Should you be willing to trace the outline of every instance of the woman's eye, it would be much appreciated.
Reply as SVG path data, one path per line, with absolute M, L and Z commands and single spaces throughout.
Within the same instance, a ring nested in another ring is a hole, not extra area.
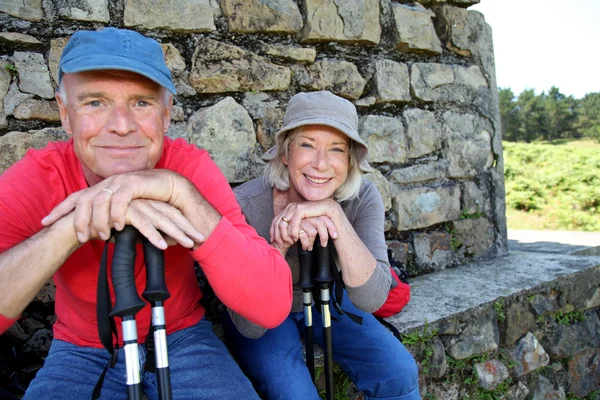
M 330 149 L 335 152 L 344 153 L 345 153 L 345 150 L 342 148 L 336 148 L 338 147 Z
M 300 146 L 304 148 L 312 148 L 312 145 L 309 143 L 301 143 Z

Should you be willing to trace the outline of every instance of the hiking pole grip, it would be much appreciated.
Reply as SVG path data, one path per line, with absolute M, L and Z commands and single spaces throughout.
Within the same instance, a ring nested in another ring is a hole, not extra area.
M 315 381 L 314 353 L 313 338 L 312 303 L 312 293 L 311 289 L 314 284 L 312 276 L 313 266 L 313 253 L 302 248 L 302 243 L 298 242 L 299 275 L 299 280 L 298 284 L 302 288 L 303 294 L 304 320 L 305 326 L 307 330 L 307 335 L 305 343 L 306 358 L 306 362 L 313 384 Z
M 333 400 L 334 396 L 333 366 L 332 351 L 331 323 L 330 302 L 330 285 L 334 278 L 332 270 L 333 266 L 331 261 L 330 246 L 334 246 L 330 238 L 327 245 L 324 248 L 318 238 L 314 242 L 314 249 L 316 262 L 317 273 L 314 280 L 320 283 L 320 297 L 322 312 L 323 330 L 325 371 L 326 395 L 326 400 Z
M 132 226 L 125 226 L 122 231 L 118 231 L 114 230 L 115 243 L 113 256 L 111 277 L 115 294 L 115 304 L 111 312 L 111 316 L 117 316 L 121 317 L 134 315 L 146 305 L 137 293 L 137 289 L 135 284 L 134 269 L 136 254 L 136 241 L 138 233 L 136 229 Z
M 153 337 L 154 341 L 155 371 L 157 379 L 159 399 L 164 400 L 172 400 L 172 395 L 168 357 L 166 333 L 166 321 L 163 302 L 170 297 L 166 284 L 165 277 L 165 272 L 164 251 L 156 247 L 145 237 L 142 238 L 144 258 L 146 266 L 146 287 L 142 295 L 147 301 L 151 303 Z
M 129 400 L 142 400 L 142 392 L 137 330 L 135 316 L 145 305 L 144 301 L 139 297 L 135 283 L 134 266 L 135 268 L 137 230 L 132 226 L 125 226 L 122 231 L 114 231 L 115 242 L 111 274 L 115 296 L 115 305 L 110 315 L 122 317 L 122 327 L 125 358 L 126 381 Z

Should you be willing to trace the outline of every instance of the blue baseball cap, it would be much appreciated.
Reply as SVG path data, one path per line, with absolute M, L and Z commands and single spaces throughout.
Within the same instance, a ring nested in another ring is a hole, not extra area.
M 139 74 L 157 83 L 175 95 L 176 89 L 172 81 L 171 73 L 165 63 L 162 48 L 156 40 L 146 37 L 134 31 L 110 27 L 97 31 L 90 31 L 82 30 L 75 33 L 64 48 L 60 61 L 58 75 L 59 85 L 64 74 L 100 70 L 122 70 Z

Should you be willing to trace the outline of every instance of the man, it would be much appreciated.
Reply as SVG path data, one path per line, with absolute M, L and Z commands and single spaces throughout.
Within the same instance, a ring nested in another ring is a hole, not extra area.
M 206 152 L 179 140 L 173 141 L 166 137 L 175 89 L 159 43 L 132 31 L 107 28 L 100 31 L 80 31 L 75 33 L 63 51 L 59 67 L 59 89 L 56 97 L 63 127 L 71 137 L 70 141 L 50 143 L 44 150 L 30 152 L 0 177 L 0 334 L 13 323 L 50 277 L 54 278 L 56 289 L 54 340 L 44 365 L 30 385 L 24 398 L 88 398 L 110 356 L 100 343 L 96 325 L 96 291 L 101 254 L 113 228 L 121 231 L 125 225 L 133 225 L 156 246 L 165 250 L 166 283 L 171 295 L 165 303 L 166 324 L 173 397 L 195 399 L 258 398 L 249 383 L 211 329 L 199 301 L 202 295 L 196 282 L 193 265 L 194 259 L 199 263 L 217 295 L 224 304 L 255 323 L 268 328 L 276 326 L 288 315 L 291 305 L 291 275 L 283 257 L 246 223 L 227 181 Z M 124 355 L 121 349 L 117 365 L 108 371 L 103 384 L 102 399 L 126 398 Z M 150 325 L 150 310 L 147 304 L 136 316 L 141 365 L 145 363 L 146 350 L 143 344 Z M 139 246 L 134 271 L 138 293 L 144 291 L 146 274 Z M 157 398 L 155 374 L 143 372 L 143 390 L 149 398 Z M 119 339 L 124 338 L 118 320 Z

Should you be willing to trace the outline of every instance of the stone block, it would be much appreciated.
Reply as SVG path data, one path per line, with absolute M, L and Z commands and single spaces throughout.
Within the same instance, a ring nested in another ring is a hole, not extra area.
M 31 45 L 38 45 L 43 44 L 39 40 L 32 36 L 26 34 L 14 32 L 0 32 L 0 42 L 10 43 L 14 44 Z
M 478 218 L 474 219 L 462 219 L 454 222 L 455 234 L 454 232 L 455 239 L 461 243 L 461 252 L 468 256 L 479 257 L 486 255 L 489 250 L 493 247 L 495 238 L 494 225 L 486 218 Z
M 444 179 L 447 175 L 448 163 L 446 160 L 441 160 L 425 164 L 419 164 L 408 167 L 396 169 L 391 173 L 391 181 L 395 183 L 406 184 L 438 180 Z
M 527 304 L 517 302 L 507 307 L 505 313 L 505 322 L 499 321 L 500 325 L 500 332 L 501 342 L 503 346 L 511 345 L 530 331 L 534 331 L 536 328 L 536 323 L 535 316 L 529 310 Z
M 372 163 L 404 163 L 407 159 L 405 131 L 402 123 L 398 118 L 374 115 L 368 115 L 359 118 L 359 131 L 360 135 L 369 146 L 368 162 Z
M 199 93 L 222 93 L 240 91 L 262 91 L 285 90 L 290 86 L 291 72 L 289 68 L 273 64 L 266 59 L 239 47 L 226 44 L 210 39 L 200 39 L 194 53 L 189 81 L 190 85 Z
M 10 132 L 0 137 L 0 173 L 2 173 L 14 163 L 23 157 L 29 148 L 33 148 L 40 149 L 44 147 L 51 141 L 62 140 L 66 140 L 67 137 L 63 130 L 58 130 L 50 128 L 46 128 L 33 134 L 21 132 Z
M 487 82 L 481 70 L 478 66 L 465 67 L 454 65 L 450 65 L 430 63 L 413 63 L 410 69 L 411 83 L 411 87 L 415 97 L 426 102 L 438 102 L 462 104 L 473 104 L 479 109 L 489 113 L 492 106 L 492 95 Z
M 389 211 L 392 206 L 391 201 L 391 197 L 390 184 L 380 171 L 373 169 L 373 171 L 365 175 L 364 178 L 374 183 L 378 190 L 382 198 L 384 206 L 385 211 Z
M 441 124 L 437 121 L 433 112 L 414 108 L 403 111 L 403 116 L 406 122 L 407 126 L 406 134 L 408 142 L 408 158 L 414 159 L 436 152 L 442 148 L 442 133 Z
M 573 358 L 568 361 L 568 369 L 570 388 L 572 392 L 580 398 L 584 398 L 585 397 L 600 386 L 600 350 L 597 348 L 585 350 L 580 353 L 576 354 Z
M 393 17 L 393 25 L 396 37 L 395 45 L 397 50 L 405 52 L 409 52 L 435 54 L 441 54 L 442 50 L 440 41 L 436 34 L 432 18 L 436 14 L 418 4 L 412 5 L 392 3 Z
M 314 42 L 319 41 L 323 42 L 334 41 L 348 43 L 379 44 L 381 32 L 379 16 L 379 0 L 304 0 L 306 21 L 302 34 L 302 42 Z
M 354 64 L 347 61 L 332 59 L 323 59 L 305 67 L 299 66 L 293 68 L 295 74 L 294 78 L 301 88 L 309 91 L 324 90 L 328 90 L 337 95 L 353 100 L 360 98 L 366 84 L 366 80 L 362 77 L 357 68 Z
M 227 20 L 229 32 L 238 33 L 285 33 L 290 34 L 299 32 L 303 25 L 302 16 L 295 2 L 291 0 L 266 1 L 262 0 L 221 0 L 221 7 Z
M 454 261 L 455 256 L 451 248 L 451 235 L 445 232 L 428 232 L 415 234 L 413 239 L 416 262 L 419 266 L 427 271 L 441 270 L 446 268 L 451 265 Z
M 108 0 L 56 0 L 52 2 L 57 15 L 64 18 L 73 20 L 84 21 L 101 22 L 108 23 L 110 18 L 108 6 Z
M 427 227 L 440 223 L 457 219 L 460 215 L 460 189 L 457 185 L 439 187 L 407 189 L 398 189 L 394 191 L 392 199 L 394 211 L 397 217 L 397 229 L 400 231 L 412 230 Z
M 13 55 L 13 59 L 19 75 L 19 87 L 22 92 L 33 94 L 46 99 L 50 99 L 54 98 L 54 90 L 51 83 L 49 71 L 45 63 L 43 55 L 39 53 L 29 52 L 20 52 L 16 51 Z
M 55 39 L 51 39 L 50 44 L 50 51 L 48 57 L 48 66 L 52 77 L 56 85 L 58 85 L 58 69 L 61 55 L 70 37 L 60 37 Z
M 298 47 L 274 44 L 266 44 L 261 47 L 261 51 L 268 55 L 279 59 L 297 62 L 303 64 L 309 64 L 314 62 L 316 57 L 316 50 L 313 48 Z
M 475 314 L 470 318 L 465 327 L 459 335 L 453 336 L 441 337 L 444 343 L 447 351 L 450 356 L 458 360 L 462 360 L 477 354 L 487 353 L 496 350 L 499 346 L 499 334 L 496 322 L 496 315 L 493 309 L 487 309 Z
M 444 121 L 442 129 L 444 135 L 447 141 L 447 147 L 445 153 L 446 158 L 449 162 L 448 173 L 448 177 L 459 178 L 471 178 L 487 171 L 494 165 L 494 154 L 492 150 L 491 138 L 492 127 L 486 120 L 474 114 L 461 114 L 449 111 L 444 114 Z
M 21 120 L 38 120 L 50 122 L 60 122 L 60 118 L 58 105 L 56 101 L 47 101 L 43 100 L 27 99 L 18 105 L 13 112 L 14 118 Z
M 146 29 L 167 28 L 175 32 L 194 33 L 211 32 L 216 30 L 214 19 L 215 14 L 219 13 L 219 9 L 209 0 L 154 0 L 150 2 L 145 0 L 125 0 L 124 17 L 124 23 L 126 27 L 133 27 L 140 26 Z
M 199 147 L 207 150 L 220 169 L 230 182 L 243 182 L 252 178 L 251 173 L 252 155 L 256 142 L 256 138 L 252 120 L 244 107 L 236 102 L 232 97 L 228 97 L 213 106 L 200 109 L 190 117 L 186 130 L 188 140 Z
M 390 60 L 380 60 L 375 63 L 375 73 L 373 78 L 375 95 L 378 103 L 387 102 L 407 102 L 411 100 L 410 91 L 410 83 L 408 65 Z
M 42 0 L 29 0 L 13 1 L 9 0 L 7 1 L 0 1 L 0 11 L 9 15 L 29 21 L 40 22 L 44 16 L 44 11 L 42 5 Z

